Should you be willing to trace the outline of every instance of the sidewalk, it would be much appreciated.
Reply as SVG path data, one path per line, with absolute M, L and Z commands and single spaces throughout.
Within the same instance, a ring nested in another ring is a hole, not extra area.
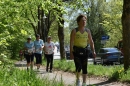
M 54 79 L 58 81 L 61 81 L 62 78 L 63 82 L 67 85 L 65 86 L 74 86 L 76 78 L 75 79 L 75 74 L 73 73 L 66 72 L 54 70 L 52 73 L 48 73 L 45 71 L 45 67 L 44 66 L 40 67 L 40 69 L 38 73 L 37 71 L 38 75 L 38 76 L 46 78 L 44 77 L 46 77 L 51 80 L 55 80 Z M 130 85 L 121 84 L 123 83 L 112 82 L 105 80 L 100 80 L 100 79 L 96 77 L 97 78 L 90 78 L 88 77 L 87 81 L 87 85 L 88 85 L 92 86 L 90 85 L 98 86 L 128 86 Z M 24 61 L 20 61 L 22 62 L 16 62 L 15 65 L 16 67 L 25 68 L 26 68 L 26 62 Z M 34 70 L 36 70 L 36 67 L 34 67 Z M 81 76 L 80 78 L 82 79 Z

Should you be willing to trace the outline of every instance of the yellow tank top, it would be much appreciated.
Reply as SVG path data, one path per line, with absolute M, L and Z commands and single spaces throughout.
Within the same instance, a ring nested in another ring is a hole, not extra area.
M 74 42 L 74 46 L 85 48 L 87 46 L 88 42 L 88 34 L 85 30 L 83 34 L 81 33 L 79 32 L 81 31 L 77 31 L 75 35 Z

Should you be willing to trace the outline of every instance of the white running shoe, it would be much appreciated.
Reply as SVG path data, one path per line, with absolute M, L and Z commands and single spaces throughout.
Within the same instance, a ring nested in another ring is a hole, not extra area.
M 80 80 L 76 80 L 76 86 L 80 86 Z

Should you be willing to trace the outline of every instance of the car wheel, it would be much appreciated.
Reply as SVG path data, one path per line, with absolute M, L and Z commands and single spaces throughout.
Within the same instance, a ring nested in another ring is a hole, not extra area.
M 124 61 L 120 60 L 120 64 L 123 64 L 123 62 Z
M 120 64 L 121 64 L 125 63 L 123 61 L 123 55 L 120 59 Z
M 95 61 L 92 62 L 94 63 L 92 64 L 97 65 L 97 62 Z
M 101 58 L 101 64 L 104 65 L 104 59 Z

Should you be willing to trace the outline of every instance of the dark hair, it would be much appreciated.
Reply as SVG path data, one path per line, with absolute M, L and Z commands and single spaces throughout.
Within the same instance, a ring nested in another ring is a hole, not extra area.
M 31 38 L 27 38 L 27 40 L 31 40 Z
M 36 37 L 40 37 L 40 35 L 38 34 L 36 34 Z
M 81 14 L 77 17 L 77 20 L 76 18 L 77 24 L 81 19 L 81 18 L 85 17 L 87 20 L 87 17 L 85 15 Z

